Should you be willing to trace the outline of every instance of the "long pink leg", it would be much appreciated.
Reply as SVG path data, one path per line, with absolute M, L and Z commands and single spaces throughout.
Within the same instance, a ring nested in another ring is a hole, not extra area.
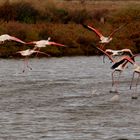
M 135 72 L 133 72 L 132 81 L 131 79 L 130 90 L 132 88 L 132 84 L 134 79 Z
M 113 87 L 115 83 L 114 79 L 114 75 L 115 71 L 113 71 L 112 74 L 112 87 Z
M 37 57 L 38 53 L 39 52 L 37 52 L 35 56 Z M 40 49 L 39 47 L 37 51 L 39 51 L 40 51 L 41 47 Z
M 137 87 L 140 75 L 138 72 L 138 77 L 136 83 L 136 90 L 137 92 Z
M 118 81 L 116 81 L 116 92 L 117 90 L 119 85 L 121 73 L 121 71 L 119 71 Z
M 23 72 L 25 72 L 26 67 L 30 69 L 31 71 L 32 69 L 28 64 L 28 57 L 25 57 L 24 62 L 24 67 Z
M 28 58 L 26 58 L 26 62 L 27 68 L 29 68 L 31 70 L 33 69 L 30 67 L 28 61 L 29 63 Z
M 103 55 L 103 63 L 105 63 L 105 55 Z
M 27 61 L 26 63 L 27 59 L 26 61 L 27 57 L 25 57 L 24 62 L 24 66 L 23 73 L 24 73 L 27 65 Z
M 138 77 L 136 83 L 136 88 L 134 94 L 132 94 L 132 99 L 137 99 L 137 88 L 140 75 L 140 73 L 138 73 Z

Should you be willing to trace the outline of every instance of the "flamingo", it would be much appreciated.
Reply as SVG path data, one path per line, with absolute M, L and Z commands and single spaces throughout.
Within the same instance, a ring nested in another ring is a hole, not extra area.
M 83 25 L 84 27 L 89 29 L 95 32 L 98 37 L 100 38 L 100 42 L 98 43 L 104 44 L 108 43 L 114 38 L 112 38 L 115 33 L 123 27 L 124 27 L 124 25 L 127 25 L 125 24 L 123 25 L 121 25 L 121 26 L 111 32 L 108 37 L 103 36 L 103 34 L 98 31 L 98 30 L 91 26 L 87 25 Z
M 128 56 L 131 57 L 132 57 L 133 61 L 135 61 L 133 55 L 134 57 L 134 55 L 130 49 L 115 50 L 109 49 L 103 50 L 102 47 L 95 47 L 104 54 L 103 57 L 103 62 L 106 62 L 104 60 L 106 55 L 113 63 L 114 63 L 118 61 L 124 57 Z
M 0 43 L 2 43 L 7 40 L 11 40 L 22 43 L 23 44 L 25 44 L 25 42 L 18 38 L 14 36 L 11 36 L 7 34 L 2 34 L 4 35 L 0 35 Z
M 119 82 L 120 76 L 122 72 L 127 66 L 128 61 L 133 64 L 135 62 L 134 58 L 138 55 L 137 54 L 135 55 L 129 52 L 132 52 L 128 49 L 125 49 L 113 51 L 114 53 L 115 51 L 115 53 L 111 55 L 108 53 L 107 52 L 109 51 L 105 51 L 99 47 L 96 47 L 96 48 L 106 55 L 111 61 L 113 63 L 114 63 L 112 67 L 110 68 L 114 69 L 114 70 L 111 75 L 112 77 L 112 88 L 115 84 L 115 88 L 116 88 L 114 92 L 118 93 L 117 86 L 118 84 L 119 86 Z M 120 60 L 116 60 L 111 56 L 115 55 L 113 56 L 118 55 L 119 55 L 121 54 L 116 52 L 121 52 L 122 54 L 126 54 L 123 52 L 127 52 L 129 54 L 128 56 L 124 56 L 119 59 Z M 114 74 L 115 72 L 119 72 L 118 81 L 118 82 L 114 80 Z M 111 90 L 110 92 L 112 92 Z M 129 59 L 130 58 L 132 59 Z
M 16 52 L 19 53 L 23 56 L 25 56 L 24 62 L 24 66 L 23 73 L 25 72 L 25 68 L 27 65 L 27 69 L 28 67 L 31 71 L 32 69 L 28 64 L 28 57 L 34 53 L 39 53 L 44 54 L 48 56 L 51 56 L 47 54 L 46 53 L 35 50 L 29 49 L 26 50 Z
M 35 45 L 34 50 L 38 48 L 40 48 L 38 49 L 39 51 L 41 47 L 42 49 L 42 47 L 46 47 L 48 45 L 52 45 L 65 47 L 65 45 L 54 42 L 50 41 L 51 39 L 49 36 L 47 40 L 34 41 L 26 43 L 27 44 L 31 44 Z
M 136 82 L 136 90 L 137 92 L 137 87 L 140 75 L 140 67 L 137 63 L 136 65 L 136 61 L 135 63 L 131 57 L 126 58 L 128 59 L 124 58 L 120 61 L 115 64 L 113 65 L 115 66 L 111 66 L 114 68 L 118 66 L 118 65 L 122 65 L 122 62 L 123 64 L 125 60 L 125 63 L 131 62 L 129 63 L 133 64 L 134 67 L 133 74 L 130 86 L 130 90 L 132 87 L 132 86 L 135 74 L 139 74 L 138 75 Z M 137 96 L 132 96 L 132 99 L 137 99 Z M 140 54 L 137 54 L 132 57 L 134 57 L 140 55 Z
M 105 52 L 113 56 L 117 56 L 121 55 L 119 56 L 123 55 L 127 55 L 131 57 L 133 56 L 133 54 L 131 50 L 129 49 L 115 50 L 110 49 L 106 49 Z
M 134 57 L 138 56 L 139 55 L 140 55 L 140 54 L 134 54 L 136 55 L 134 55 L 131 57 L 126 56 L 126 57 L 123 58 L 119 61 L 115 63 L 114 64 L 111 68 L 115 70 L 113 71 L 112 76 L 112 84 L 113 86 L 115 82 L 114 81 L 113 73 L 116 71 L 119 71 L 121 73 L 125 68 L 128 62 L 134 65 L 134 70 L 132 79 L 130 87 L 131 90 L 131 88 L 134 76 L 135 73 L 139 73 L 139 77 L 140 75 L 140 66 L 137 64 L 136 63 L 134 60 Z M 137 79 L 136 86 L 137 86 L 138 81 Z
M 114 70 L 111 75 L 112 77 L 112 88 L 115 84 L 116 86 L 116 88 L 114 92 L 118 93 L 117 87 L 119 84 L 120 77 L 121 73 L 125 70 L 126 67 L 128 62 L 131 62 L 129 63 L 134 64 L 133 58 L 134 57 L 138 56 L 136 55 L 133 56 L 133 57 L 129 57 L 127 56 L 123 58 L 119 61 L 114 63 L 112 67 L 111 68 L 111 69 L 115 69 Z M 119 72 L 118 80 L 116 81 L 114 80 L 114 76 L 115 72 Z M 112 92 L 111 90 L 110 92 Z
M 100 47 L 96 47 L 96 49 L 97 49 L 103 53 L 104 54 L 103 61 L 104 63 L 104 57 L 107 56 L 111 61 L 111 62 L 115 63 L 115 61 L 113 57 L 108 53 L 105 51 Z
M 125 24 L 120 26 L 116 29 L 111 32 L 108 37 L 105 37 L 103 34 L 93 27 L 88 25 L 83 24 L 83 28 L 84 27 L 96 33 L 96 34 L 99 38 L 100 39 L 99 43 L 101 44 L 105 44 L 104 45 L 107 44 L 112 40 L 115 33 L 127 24 L 128 23 Z M 101 46 L 103 47 L 105 46 Z
M 134 56 L 133 58 L 134 55 L 130 49 L 124 49 L 118 50 L 106 49 L 105 52 L 109 54 L 116 62 L 117 60 L 117 56 L 119 59 L 124 57 L 127 56 L 132 57 L 133 61 L 135 61 Z M 103 58 L 104 59 L 105 58 L 105 54 Z M 103 60 L 103 61 L 104 61 L 105 60 Z

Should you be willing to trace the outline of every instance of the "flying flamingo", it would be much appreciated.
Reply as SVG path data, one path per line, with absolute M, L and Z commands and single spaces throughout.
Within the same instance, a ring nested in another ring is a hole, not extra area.
M 126 67 L 128 62 L 131 62 L 129 63 L 134 64 L 134 62 L 131 56 L 131 60 L 130 57 L 127 56 L 123 58 L 119 61 L 114 63 L 112 67 L 111 68 L 111 69 L 115 69 L 114 70 L 111 75 L 112 75 L 112 88 L 115 84 L 116 87 L 115 92 L 118 93 L 117 87 L 119 84 L 120 76 L 123 71 L 124 71 Z M 119 72 L 118 80 L 116 81 L 114 80 L 114 76 L 115 72 Z M 137 55 L 133 56 L 134 57 Z
M 99 38 L 100 39 L 99 43 L 104 44 L 102 47 L 104 47 L 104 45 L 109 43 L 113 38 L 112 38 L 116 32 L 126 25 L 127 23 L 123 25 L 122 25 L 116 29 L 111 32 L 108 37 L 105 37 L 103 34 L 93 27 L 88 25 L 83 24 L 83 28 L 84 27 L 96 33 L 96 34 Z
M 125 55 L 118 60 L 117 61 L 112 57 L 113 56 L 109 54 L 105 51 L 99 47 L 96 47 L 96 48 L 106 55 L 111 61 L 112 62 L 114 63 L 112 67 L 110 68 L 114 69 L 114 70 L 111 75 L 112 75 L 112 87 L 115 86 L 115 88 L 116 88 L 114 92 L 118 93 L 117 87 L 119 84 L 119 82 L 120 76 L 122 72 L 127 66 L 128 61 L 130 61 L 130 63 L 136 62 L 134 60 L 134 57 L 138 56 L 136 55 L 131 55 L 127 52 L 129 52 L 129 49 L 127 49 L 119 50 L 118 52 L 122 51 L 120 52 L 125 52 L 125 51 L 130 55 L 126 56 Z M 116 82 L 114 79 L 114 74 L 115 72 L 119 72 L 118 80 Z M 119 55 L 120 53 L 117 53 L 117 51 L 115 51 L 115 54 L 112 55 L 117 55 L 117 54 Z M 128 59 L 131 58 L 131 60 Z
M 123 58 L 119 61 L 114 64 L 111 68 L 115 70 L 113 71 L 112 76 L 112 85 L 116 83 L 115 82 L 114 79 L 113 74 L 115 71 L 119 71 L 121 73 L 125 68 L 128 62 L 134 65 L 134 70 L 132 79 L 130 87 L 131 90 L 131 88 L 134 76 L 135 73 L 139 73 L 139 77 L 140 75 L 140 66 L 137 64 L 136 63 L 134 60 L 134 57 L 138 56 L 139 55 L 140 55 L 140 54 L 134 54 L 136 55 L 134 55 L 131 57 L 126 56 L 126 57 Z M 137 87 L 138 81 L 137 79 L 136 85 Z
M 136 61 L 135 63 L 131 57 L 126 58 L 128 59 L 124 58 L 120 61 L 115 64 L 113 65 L 115 66 L 111 66 L 114 68 L 118 66 L 119 65 L 120 65 L 125 62 L 126 63 L 130 62 L 130 63 L 134 65 L 133 75 L 132 78 L 130 86 L 130 90 L 132 87 L 132 86 L 135 74 L 138 74 L 138 77 L 136 81 L 136 90 L 137 92 L 137 87 L 140 75 L 140 67 L 137 63 L 136 65 Z M 132 99 L 137 99 L 137 96 L 132 96 Z M 137 54 L 132 57 L 134 57 L 140 55 L 140 54 Z
M 60 46 L 65 47 L 65 45 L 54 42 L 50 41 L 52 39 L 50 37 L 46 40 L 34 41 L 26 43 L 27 44 L 31 44 L 35 45 L 34 50 L 38 48 L 39 51 L 41 49 L 39 48 L 46 47 L 48 45 Z
M 25 72 L 26 65 L 28 69 L 29 68 L 31 71 L 32 69 L 28 64 L 28 57 L 34 53 L 38 53 L 43 54 L 47 56 L 51 56 L 47 54 L 46 53 L 35 50 L 29 49 L 25 50 L 16 52 L 19 53 L 23 56 L 25 56 L 24 62 L 24 66 L 23 73 Z
M 25 42 L 18 38 L 13 36 L 11 36 L 7 34 L 2 34 L 4 35 L 0 35 L 0 43 L 2 43 L 7 40 L 10 40 L 22 43 L 23 44 L 25 44 Z
M 115 61 L 118 61 L 117 58 L 119 59 L 124 57 L 127 56 L 132 57 L 133 61 L 135 61 L 133 55 L 134 57 L 134 55 L 130 49 L 124 49 L 118 50 L 106 49 L 105 52 L 109 54 Z M 104 61 L 105 56 L 104 54 L 103 61 Z
M 115 61 L 111 55 L 105 51 L 100 47 L 96 47 L 96 49 L 97 49 L 103 53 L 104 54 L 103 61 L 104 63 L 104 57 L 107 56 L 111 61 L 112 62 L 114 63 Z
M 109 49 L 103 50 L 102 47 L 95 47 L 104 54 L 103 57 L 103 62 L 106 62 L 104 60 L 106 55 L 113 63 L 114 63 L 118 61 L 124 57 L 129 56 L 130 58 L 131 56 L 133 60 L 134 60 L 135 62 L 134 57 L 133 58 L 132 56 L 134 55 L 130 49 L 115 50 Z

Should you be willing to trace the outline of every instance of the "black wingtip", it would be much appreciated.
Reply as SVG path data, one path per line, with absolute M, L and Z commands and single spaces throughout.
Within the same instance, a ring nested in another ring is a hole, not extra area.
M 126 60 L 124 59 L 120 60 L 120 61 L 115 63 L 111 68 L 111 69 L 115 69 L 116 68 Z
M 83 24 L 82 25 L 83 27 L 91 31 L 93 30 L 87 26 L 89 25 Z
M 87 25 L 83 23 L 81 25 L 85 28 L 87 28 Z

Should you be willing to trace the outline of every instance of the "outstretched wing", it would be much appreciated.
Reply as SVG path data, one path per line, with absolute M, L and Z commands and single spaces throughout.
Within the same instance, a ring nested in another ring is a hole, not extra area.
M 124 67 L 129 62 L 132 64 L 136 63 L 132 60 L 132 57 L 124 57 L 123 59 L 120 60 L 121 60 L 115 63 L 115 64 L 113 64 L 113 66 L 111 67 L 111 69 L 114 69 L 117 68 L 119 65 L 123 64 Z M 124 62 L 125 62 L 125 63 Z M 124 64 L 123 64 L 124 63 Z
M 109 38 L 110 38 L 119 30 L 128 24 L 129 23 L 125 23 L 125 24 L 120 26 L 112 32 L 110 33 Z
M 0 42 L 3 42 L 7 40 L 11 40 L 25 44 L 25 42 L 18 38 L 14 36 L 11 36 L 7 34 L 2 34 L 4 35 L 0 35 Z
M 88 25 L 82 24 L 83 26 L 84 27 L 90 30 L 95 32 L 99 37 L 100 38 L 104 36 L 96 29 Z
M 12 40 L 20 43 L 25 44 L 25 42 L 18 38 L 13 36 L 10 36 L 10 40 Z
M 52 45 L 65 47 L 65 45 L 58 43 L 49 41 L 49 44 Z
M 118 67 L 118 66 L 126 61 L 127 60 L 123 59 L 119 61 L 112 65 L 111 69 L 114 69 Z
M 95 47 L 104 54 L 114 63 L 114 61 L 111 56 L 99 47 Z
M 30 42 L 25 43 L 28 45 L 35 45 L 37 41 L 32 41 Z

